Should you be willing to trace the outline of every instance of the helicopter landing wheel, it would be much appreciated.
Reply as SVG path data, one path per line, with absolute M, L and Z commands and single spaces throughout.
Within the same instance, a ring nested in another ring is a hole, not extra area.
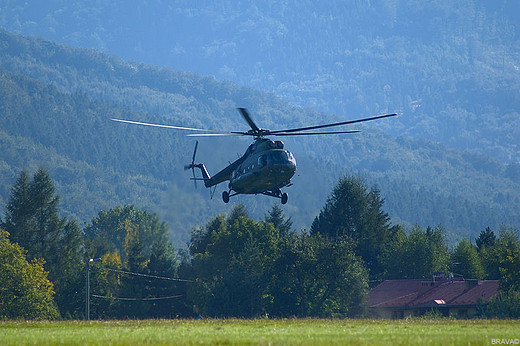
M 230 199 L 230 195 L 229 192 L 225 191 L 224 190 L 222 194 L 222 198 L 224 202 L 224 203 L 228 203 Z
M 286 204 L 288 201 L 288 194 L 284 192 L 281 196 L 281 202 L 282 204 Z

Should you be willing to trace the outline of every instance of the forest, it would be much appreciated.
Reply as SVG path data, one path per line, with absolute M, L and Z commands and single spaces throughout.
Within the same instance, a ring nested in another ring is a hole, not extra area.
M 254 318 L 317 317 L 326 318 L 369 317 L 366 298 L 369 289 L 385 279 L 426 278 L 435 273 L 448 273 L 469 279 L 499 279 L 501 294 L 479 305 L 478 317 L 520 318 L 520 236 L 517 229 L 503 228 L 496 233 L 487 227 L 474 242 L 464 238 L 450 251 L 446 245 L 445 230 L 441 227 L 423 229 L 417 226 L 407 234 L 401 227 L 391 225 L 378 190 L 367 186 L 362 178 L 348 174 L 340 179 L 307 233 L 294 231 L 291 220 L 278 205 L 273 205 L 263 219 L 258 221 L 250 217 L 244 204 L 236 204 L 228 215 L 220 214 L 210 218 L 205 225 L 192 230 L 187 251 L 176 251 L 168 236 L 168 226 L 154 214 L 128 205 L 103 210 L 82 228 L 75 222 L 59 216 L 59 197 L 48 172 L 42 167 L 31 177 L 26 170 L 21 172 L 12 188 L 4 219 L 0 220 L 0 319 L 80 319 L 87 318 L 104 319 L 183 318 L 200 316 L 221 318 L 238 317 Z M 86 288 L 91 302 L 85 310 Z
M 461 150 L 471 150 L 494 158 L 505 164 L 520 161 L 519 138 L 520 52 L 520 5 L 517 0 L 441 0 L 435 1 L 413 0 L 362 0 L 351 2 L 336 0 L 321 2 L 288 0 L 267 2 L 226 0 L 219 3 L 151 0 L 144 2 L 124 2 L 113 0 L 91 3 L 76 0 L 68 1 L 50 0 L 43 3 L 37 0 L 7 1 L 0 5 L 0 27 L 15 33 L 40 36 L 75 47 L 91 48 L 131 61 L 169 67 L 177 71 L 188 71 L 273 93 L 292 105 L 312 107 L 322 113 L 352 117 L 399 111 L 399 118 L 380 126 L 395 136 L 436 141 Z
M 308 107 L 294 107 L 271 94 L 196 74 L 127 61 L 92 50 L 74 48 L 39 38 L 16 35 L 3 31 L 0 63 L 2 67 L 0 133 L 2 151 L 0 170 L 0 201 L 4 206 L 17 173 L 24 169 L 34 172 L 42 165 L 49 170 L 61 195 L 64 215 L 82 223 L 91 218 L 101 209 L 130 203 L 156 213 L 169 224 L 171 240 L 180 248 L 189 240 L 189 233 L 194 226 L 204 224 L 208 215 L 230 212 L 230 208 L 202 189 L 195 190 L 182 166 L 191 161 L 194 143 L 182 133 L 138 128 L 110 122 L 111 117 L 216 129 L 247 129 L 235 107 L 248 107 L 259 126 L 273 129 L 294 127 L 339 120 Z M 286 208 L 297 229 L 307 229 L 323 204 L 335 181 L 346 172 L 358 172 L 364 175 L 369 183 L 378 187 L 385 199 L 386 208 L 393 222 L 407 227 L 437 225 L 445 227 L 450 245 L 463 238 L 473 239 L 486 227 L 497 229 L 503 225 L 520 228 L 520 165 L 515 162 L 504 164 L 492 157 L 472 151 L 461 151 L 437 142 L 390 135 L 382 130 L 391 120 L 379 121 L 382 128 L 362 126 L 359 134 L 321 138 L 283 139 L 296 158 L 299 167 L 293 185 L 288 191 L 291 202 Z M 213 173 L 243 152 L 249 143 L 240 139 L 201 139 L 198 158 Z M 259 218 L 266 213 L 272 202 L 264 197 L 247 196 L 236 199 L 248 206 L 253 217 Z

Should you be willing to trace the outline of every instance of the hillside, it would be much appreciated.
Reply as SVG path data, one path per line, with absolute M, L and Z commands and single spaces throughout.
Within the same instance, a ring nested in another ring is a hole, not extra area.
M 7 1 L 0 5 L 0 27 L 17 33 L 41 36 L 74 46 L 93 48 L 130 60 L 194 72 L 273 93 L 292 105 L 311 106 L 321 112 L 353 117 L 397 111 L 402 115 L 393 121 L 375 125 L 397 136 L 435 141 L 460 150 L 471 150 L 494 158 L 505 164 L 520 162 L 520 58 L 520 3 L 516 0 L 465 0 L 461 1 L 379 0 L 347 2 L 339 0 L 320 2 L 294 0 L 270 2 L 224 0 L 217 3 L 151 0 L 146 2 L 110 1 L 95 2 L 50 0 L 46 1 L 29 0 L 23 2 Z
M 35 169 L 42 164 L 51 172 L 61 196 L 63 212 L 85 223 L 99 211 L 116 205 L 132 203 L 156 213 L 170 225 L 173 240 L 178 244 L 185 242 L 194 225 L 204 223 L 217 213 L 229 211 L 230 205 L 223 204 L 218 197 L 224 187 L 219 187 L 213 200 L 203 188 L 195 190 L 183 165 L 191 160 L 194 141 L 177 132 L 129 126 L 108 121 L 114 117 L 229 130 L 247 130 L 247 125 L 240 119 L 235 107 L 248 107 L 260 126 L 273 129 L 313 124 L 345 118 L 327 116 L 308 107 L 294 107 L 271 94 L 195 74 L 125 60 L 92 50 L 71 47 L 44 39 L 17 35 L 0 30 L 0 81 L 1 110 L 0 117 L 0 201 L 3 206 L 16 176 L 22 168 Z M 487 226 L 494 228 L 503 223 L 520 228 L 520 193 L 519 164 L 506 165 L 486 155 L 459 151 L 435 142 L 393 136 L 383 131 L 391 120 L 386 119 L 373 126 L 359 126 L 363 133 L 347 136 L 287 139 L 285 144 L 296 156 L 298 168 L 293 187 L 289 187 L 290 200 L 285 209 L 297 228 L 307 228 L 320 209 L 337 178 L 347 172 L 358 172 L 379 188 L 386 201 L 384 208 L 397 223 L 431 225 L 444 224 L 451 241 L 464 236 L 472 238 Z M 214 172 L 243 152 L 250 141 L 242 139 L 205 139 L 200 142 L 198 160 L 206 163 L 210 172 Z M 247 196 L 233 200 L 244 202 L 254 218 L 261 218 L 275 200 L 262 196 Z

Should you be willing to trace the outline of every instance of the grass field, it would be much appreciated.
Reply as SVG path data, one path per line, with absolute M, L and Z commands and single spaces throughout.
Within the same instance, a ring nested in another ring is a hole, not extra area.
M 414 319 L 397 321 L 357 319 L 335 320 L 312 319 L 254 320 L 222 320 L 204 319 L 202 320 L 158 320 L 124 321 L 89 321 L 40 322 L 0 321 L 0 345 L 202 345 L 390 345 L 487 345 L 498 344 L 496 339 L 517 343 L 520 338 L 520 320 L 464 320 L 436 319 L 430 320 Z

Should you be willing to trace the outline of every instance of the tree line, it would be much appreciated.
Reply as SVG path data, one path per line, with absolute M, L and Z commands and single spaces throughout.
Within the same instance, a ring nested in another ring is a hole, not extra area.
M 446 246 L 444 229 L 440 226 L 423 229 L 417 226 L 408 232 L 390 223 L 378 190 L 367 186 L 362 178 L 348 175 L 341 178 L 309 230 L 295 231 L 292 227 L 292 221 L 276 203 L 261 221 L 249 217 L 245 205 L 237 204 L 228 215 L 222 214 L 210 219 L 205 226 L 193 229 L 187 249 L 176 251 L 168 238 L 169 228 L 156 215 L 132 206 L 121 206 L 102 211 L 82 228 L 74 221 L 59 217 L 58 209 L 59 201 L 50 174 L 42 167 L 31 177 L 25 169 L 13 185 L 4 218 L 0 222 L 0 318 L 54 319 L 59 318 L 85 318 L 85 265 L 90 266 L 91 318 L 165 318 L 202 316 L 221 317 L 309 317 L 361 317 L 369 314 L 366 298 L 370 288 L 385 279 L 426 278 L 435 273 L 452 273 L 468 279 L 499 279 L 502 293 L 481 311 L 483 316 L 518 317 L 520 282 L 520 239 L 516 230 L 504 227 L 496 234 L 487 227 L 474 241 L 463 239 L 451 250 Z

